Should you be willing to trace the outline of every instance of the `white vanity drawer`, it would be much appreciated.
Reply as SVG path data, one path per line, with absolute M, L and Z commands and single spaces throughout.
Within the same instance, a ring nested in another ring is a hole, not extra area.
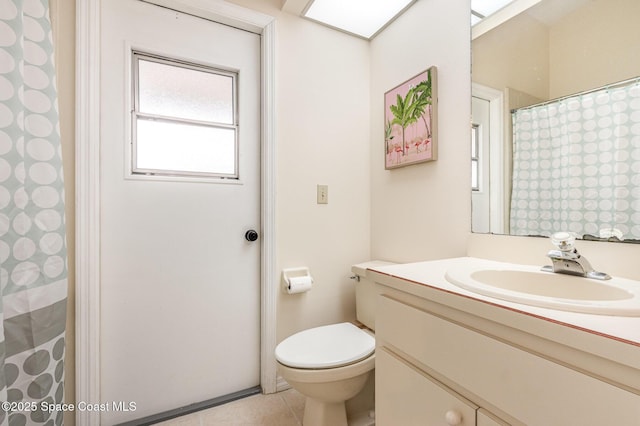
M 424 373 L 383 349 L 376 352 L 376 425 L 383 426 L 419 426 L 442 425 L 476 426 L 476 406 L 445 387 Z
M 473 399 L 470 395 L 475 395 L 527 425 L 561 426 L 572 425 L 640 425 L 640 396 L 634 394 L 530 353 L 430 314 L 414 307 L 382 295 L 378 301 L 378 315 L 376 323 L 376 338 L 381 346 L 395 347 L 470 393 L 467 397 Z

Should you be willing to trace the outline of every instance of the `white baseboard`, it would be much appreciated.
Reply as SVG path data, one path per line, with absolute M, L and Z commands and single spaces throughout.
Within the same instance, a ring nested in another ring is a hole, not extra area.
M 281 377 L 283 376 L 278 375 L 276 381 L 276 392 L 281 392 L 289 389 L 292 387 Z

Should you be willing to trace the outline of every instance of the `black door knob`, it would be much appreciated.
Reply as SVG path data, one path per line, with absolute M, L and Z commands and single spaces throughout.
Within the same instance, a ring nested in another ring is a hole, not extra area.
M 247 230 L 245 234 L 245 239 L 250 242 L 256 241 L 258 239 L 259 235 L 256 230 Z

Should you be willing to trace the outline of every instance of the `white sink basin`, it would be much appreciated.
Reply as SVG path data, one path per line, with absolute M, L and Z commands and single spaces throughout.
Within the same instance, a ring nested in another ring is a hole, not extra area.
M 506 267 L 493 267 L 466 266 L 448 270 L 445 276 L 450 283 L 475 293 L 499 299 L 523 304 L 568 311 L 607 315 L 626 316 L 640 316 L 640 282 L 619 278 L 603 281 L 569 275 L 545 272 L 533 266 L 513 265 Z

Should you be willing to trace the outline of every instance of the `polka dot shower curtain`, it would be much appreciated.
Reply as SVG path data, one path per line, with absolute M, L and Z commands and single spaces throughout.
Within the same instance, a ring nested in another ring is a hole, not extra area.
M 521 109 L 512 113 L 514 130 L 513 179 L 510 221 L 512 235 L 548 235 L 558 231 L 570 231 L 586 238 L 640 240 L 640 78 L 630 82 L 536 106 Z
M 0 0 L 0 326 L 0 425 L 63 424 L 62 412 L 56 411 L 55 403 L 63 403 L 64 338 L 66 317 L 67 277 L 63 184 L 57 99 L 53 58 L 53 49 L 48 0 Z

